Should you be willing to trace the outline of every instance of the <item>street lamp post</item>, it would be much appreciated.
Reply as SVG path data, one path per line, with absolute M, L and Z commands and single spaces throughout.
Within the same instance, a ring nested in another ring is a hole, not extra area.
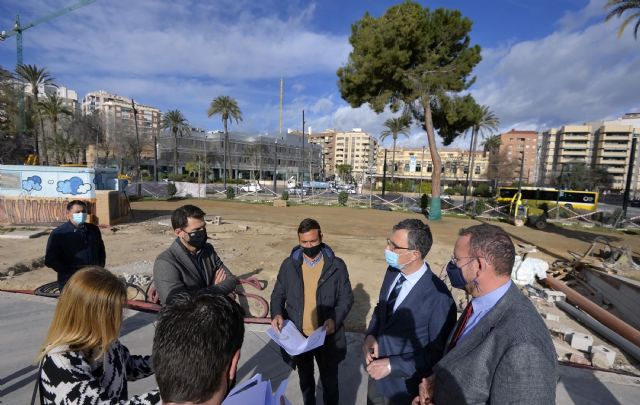
M 277 155 L 278 139 L 275 140 L 274 157 L 274 168 L 273 181 L 274 193 L 278 194 L 277 193 L 277 162 L 278 164 Z
M 525 138 L 520 138 L 518 139 L 522 142 L 521 155 L 520 169 L 519 178 L 518 193 L 521 193 L 522 188 L 523 172 L 524 165 L 525 151 Z

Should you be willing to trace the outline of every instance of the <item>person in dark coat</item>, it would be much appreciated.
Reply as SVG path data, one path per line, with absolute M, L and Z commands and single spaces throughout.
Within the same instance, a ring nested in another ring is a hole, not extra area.
M 445 342 L 456 321 L 456 308 L 453 298 L 443 282 L 433 273 L 425 259 L 431 248 L 433 239 L 429 226 L 418 219 L 406 219 L 395 225 L 387 243 L 385 258 L 388 265 L 380 291 L 378 302 L 374 310 L 363 345 L 363 353 L 369 378 L 368 403 L 378 405 L 409 405 L 417 392 L 421 377 L 432 373 L 433 366 L 441 359 Z
M 195 292 L 206 288 L 212 292 L 227 295 L 235 290 L 237 279 L 224 264 L 224 263 L 208 240 L 206 225 L 204 220 L 205 214 L 199 207 L 192 205 L 184 205 L 173 212 L 171 220 L 174 231 L 177 237 L 170 247 L 159 255 L 154 263 L 153 274 L 155 287 L 151 292 L 152 300 L 157 301 L 153 290 L 157 291 L 157 297 L 162 305 L 167 304 L 172 293 L 185 290 Z
M 322 234 L 319 223 L 313 219 L 307 218 L 302 221 L 298 228 L 299 245 L 294 247 L 289 257 L 284 260 L 280 268 L 271 298 L 270 308 L 273 328 L 281 331 L 285 319 L 290 320 L 303 335 L 308 336 L 319 327 L 326 328 L 326 338 L 323 346 L 292 358 L 282 350 L 284 360 L 298 370 L 301 391 L 305 405 L 315 405 L 316 401 L 314 369 L 314 357 L 318 366 L 323 390 L 324 403 L 335 405 L 339 403 L 338 377 L 338 365 L 346 356 L 346 338 L 343 324 L 353 303 L 353 294 L 346 265 L 343 260 L 336 256 L 330 247 L 322 242 Z
M 45 260 L 45 265 L 57 272 L 57 281 L 61 292 L 64 286 L 74 273 L 83 267 L 90 266 L 97 266 L 104 267 L 106 260 L 105 247 L 98 227 L 87 222 L 87 206 L 85 202 L 80 200 L 73 200 L 68 203 L 66 208 L 68 221 L 54 229 L 49 237 L 46 249 Z

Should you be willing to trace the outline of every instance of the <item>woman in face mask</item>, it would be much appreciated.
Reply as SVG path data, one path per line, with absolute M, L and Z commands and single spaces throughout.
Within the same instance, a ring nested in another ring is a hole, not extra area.
M 149 356 L 131 356 L 128 349 L 118 341 L 122 323 L 124 306 L 126 302 L 126 290 L 124 284 L 108 271 L 100 267 L 95 266 L 78 271 L 71 277 L 59 299 L 49 331 L 38 357 L 40 363 L 39 384 L 41 404 L 81 403 L 104 404 L 128 404 L 127 393 L 127 382 L 146 377 L 154 373 Z M 142 404 L 155 404 L 160 403 L 159 393 L 155 390 L 130 399 L 131 403 Z

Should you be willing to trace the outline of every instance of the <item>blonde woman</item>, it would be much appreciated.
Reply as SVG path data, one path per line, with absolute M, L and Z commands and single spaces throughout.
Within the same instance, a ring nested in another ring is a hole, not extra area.
M 41 362 L 40 385 L 40 399 L 43 404 L 153 404 L 161 403 L 157 390 L 127 399 L 127 382 L 146 377 L 153 374 L 150 356 L 131 356 L 128 349 L 118 341 L 123 318 L 123 308 L 126 301 L 126 290 L 124 284 L 108 271 L 100 267 L 89 267 L 75 273 L 65 287 L 59 299 L 53 319 L 39 357 Z

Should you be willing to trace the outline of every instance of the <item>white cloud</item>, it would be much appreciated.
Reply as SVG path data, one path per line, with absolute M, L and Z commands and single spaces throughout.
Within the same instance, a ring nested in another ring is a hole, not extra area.
M 490 49 L 485 52 L 489 57 L 478 67 L 477 82 L 471 92 L 480 103 L 489 105 L 501 120 L 502 129 L 525 126 L 529 129 L 543 129 L 553 126 L 581 122 L 619 115 L 625 112 L 636 110 L 639 106 L 636 83 L 640 83 L 640 58 L 639 45 L 630 34 L 618 39 L 615 34 L 616 26 L 600 22 L 591 25 L 583 30 L 569 31 L 559 30 L 539 40 L 515 43 L 500 49 Z M 591 2 L 586 9 L 592 8 L 595 2 Z M 589 9 L 580 15 L 590 15 Z

